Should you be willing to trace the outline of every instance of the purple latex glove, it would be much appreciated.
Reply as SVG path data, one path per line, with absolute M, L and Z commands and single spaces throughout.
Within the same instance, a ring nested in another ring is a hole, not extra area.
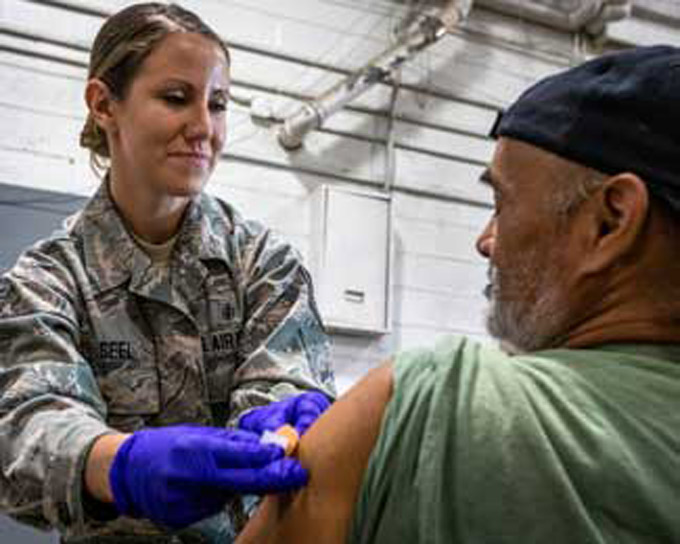
M 181 425 L 137 431 L 124 441 L 115 455 L 109 475 L 109 479 L 116 507 L 120 513 L 128 516 L 144 518 L 175 529 L 184 527 L 220 511 L 234 494 L 279 492 L 300 488 L 307 482 L 308 474 L 296 460 L 284 457 L 282 447 L 260 444 L 259 435 L 245 431 L 186 425 Z
M 329 399 L 322 393 L 318 391 L 309 391 L 296 396 L 251 410 L 239 418 L 238 428 L 260 434 L 267 430 L 274 431 L 286 424 L 293 426 L 301 437 L 314 422 L 330 405 Z

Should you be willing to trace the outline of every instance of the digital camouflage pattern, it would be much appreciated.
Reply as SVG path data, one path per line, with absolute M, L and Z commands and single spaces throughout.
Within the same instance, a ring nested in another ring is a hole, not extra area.
M 0 278 L 0 506 L 5 513 L 34 526 L 58 528 L 69 542 L 123 542 L 118 535 L 136 533 L 146 542 L 163 532 L 148 522 L 123 518 L 101 523 L 88 515 L 83 506 L 81 479 L 85 459 L 92 440 L 105 433 L 189 422 L 206 425 L 233 425 L 243 411 L 314 387 L 334 395 L 333 376 L 329 361 L 329 345 L 314 304 L 310 279 L 296 252 L 259 224 L 242 220 L 230 206 L 208 195 L 201 195 L 189 208 L 167 267 L 155 266 L 129 235 L 104 183 L 86 207 L 68 222 L 65 230 L 25 251 L 13 269 Z M 200 530 L 184 531 L 204 542 L 223 541 L 233 531 L 226 514 L 201 523 Z

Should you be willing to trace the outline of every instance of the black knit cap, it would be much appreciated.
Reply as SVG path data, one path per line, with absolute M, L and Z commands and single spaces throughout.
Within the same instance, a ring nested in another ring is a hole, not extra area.
M 518 100 L 499 116 L 491 132 L 492 137 L 506 136 L 527 142 L 570 160 L 610 175 L 625 172 L 635 173 L 645 181 L 651 193 L 661 198 L 680 213 L 680 48 L 660 45 L 636 48 L 600 57 L 542 80 L 523 93 Z

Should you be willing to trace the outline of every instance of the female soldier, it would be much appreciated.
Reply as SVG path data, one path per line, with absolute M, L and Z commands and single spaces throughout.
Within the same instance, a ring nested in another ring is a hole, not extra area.
M 218 36 L 194 14 L 177 6 L 149 3 L 130 6 L 108 19 L 94 41 L 85 96 L 89 112 L 80 143 L 91 150 L 94 165 L 105 170 L 104 182 L 85 208 L 67 223 L 67 229 L 29 249 L 0 281 L 0 495 L 3 510 L 21 521 L 61 530 L 66 542 L 224 542 L 233 531 L 233 514 L 240 503 L 236 495 L 290 489 L 304 485 L 306 474 L 296 461 L 282 457 L 281 447 L 261 445 L 257 433 L 270 422 L 297 424 L 302 430 L 326 408 L 333 388 L 326 340 L 313 301 L 310 279 L 294 250 L 259 225 L 242 220 L 229 205 L 201 192 L 223 150 L 229 79 L 229 52 Z M 279 400 L 265 408 L 249 412 L 248 431 L 231 428 L 248 409 Z

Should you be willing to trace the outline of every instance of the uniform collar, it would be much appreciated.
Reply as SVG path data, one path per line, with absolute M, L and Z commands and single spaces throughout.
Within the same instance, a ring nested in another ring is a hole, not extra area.
M 85 263 L 92 280 L 101 292 L 130 281 L 130 290 L 145 292 L 150 279 L 151 260 L 137 245 L 128 231 L 110 193 L 106 178 L 95 194 L 73 222 L 71 229 L 73 233 L 82 237 Z M 178 237 L 176 250 L 171 259 L 171 266 L 183 270 L 182 277 L 193 284 L 201 283 L 207 274 L 203 261 L 213 259 L 223 260 L 229 267 L 233 261 L 228 240 L 234 229 L 232 209 L 209 195 L 201 194 L 189 205 Z

